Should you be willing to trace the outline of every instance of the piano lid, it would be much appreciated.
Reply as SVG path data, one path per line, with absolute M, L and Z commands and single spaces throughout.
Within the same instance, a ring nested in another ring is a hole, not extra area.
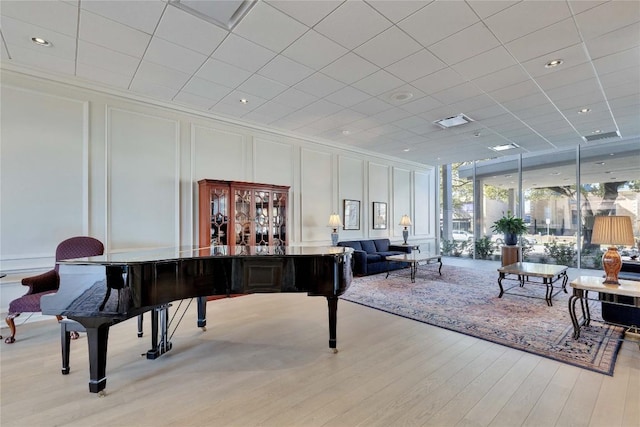
M 115 264 L 129 264 L 149 262 L 159 262 L 180 259 L 190 259 L 220 257 L 234 257 L 279 256 L 337 256 L 353 253 L 353 248 L 343 247 L 279 246 L 213 246 L 209 247 L 187 246 L 162 248 L 111 253 L 99 256 L 71 259 L 57 262 L 61 264 L 98 264 L 102 265 Z

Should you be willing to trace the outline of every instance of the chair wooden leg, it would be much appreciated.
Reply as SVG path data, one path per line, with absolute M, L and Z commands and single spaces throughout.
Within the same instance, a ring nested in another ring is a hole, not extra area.
M 16 314 L 11 314 L 7 316 L 5 320 L 10 329 L 10 331 L 11 335 L 5 339 L 5 343 L 10 344 L 14 343 L 15 341 L 16 329 L 14 318 L 20 315 L 20 313 Z

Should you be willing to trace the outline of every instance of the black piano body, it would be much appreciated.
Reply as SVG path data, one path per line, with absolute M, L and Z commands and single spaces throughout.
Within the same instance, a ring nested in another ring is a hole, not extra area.
M 310 296 L 323 296 L 327 298 L 329 317 L 329 347 L 336 350 L 337 301 L 350 285 L 352 278 L 352 249 L 339 247 L 236 247 L 220 246 L 208 248 L 173 248 L 121 253 L 64 261 L 59 264 L 60 285 L 57 293 L 45 296 L 40 300 L 43 314 L 65 316 L 82 324 L 86 330 L 89 350 L 90 373 L 89 390 L 95 393 L 102 392 L 106 385 L 106 359 L 109 327 L 117 323 L 151 310 L 153 315 L 156 309 L 177 300 L 198 297 L 198 327 L 206 326 L 206 296 L 244 294 L 266 292 L 305 292 Z M 149 353 L 162 353 L 159 349 L 152 347 Z M 157 328 L 157 318 L 152 318 L 152 327 Z M 153 347 L 159 345 L 153 332 Z

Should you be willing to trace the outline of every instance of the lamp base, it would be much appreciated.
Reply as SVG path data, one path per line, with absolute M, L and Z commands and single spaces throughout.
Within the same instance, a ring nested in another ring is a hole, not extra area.
M 408 233 L 406 226 L 402 232 L 403 237 L 404 241 L 403 245 L 407 245 Z
M 602 258 L 602 262 L 605 273 L 606 274 L 604 284 L 619 285 L 618 276 L 621 269 L 622 263 L 621 258 L 616 247 L 609 247 L 605 253 Z
M 338 240 L 339 240 L 339 236 L 337 232 L 333 232 L 332 234 L 331 232 L 331 238 L 332 246 L 337 246 Z

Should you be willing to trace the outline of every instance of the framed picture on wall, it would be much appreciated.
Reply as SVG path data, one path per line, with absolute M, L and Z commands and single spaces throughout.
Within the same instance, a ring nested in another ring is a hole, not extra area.
M 360 230 L 360 201 L 356 200 L 352 200 L 344 199 L 344 207 L 343 211 L 344 215 L 343 222 L 344 226 L 343 227 L 344 230 Z
M 387 204 L 384 202 L 373 202 L 373 220 L 372 218 L 373 229 L 387 229 Z

